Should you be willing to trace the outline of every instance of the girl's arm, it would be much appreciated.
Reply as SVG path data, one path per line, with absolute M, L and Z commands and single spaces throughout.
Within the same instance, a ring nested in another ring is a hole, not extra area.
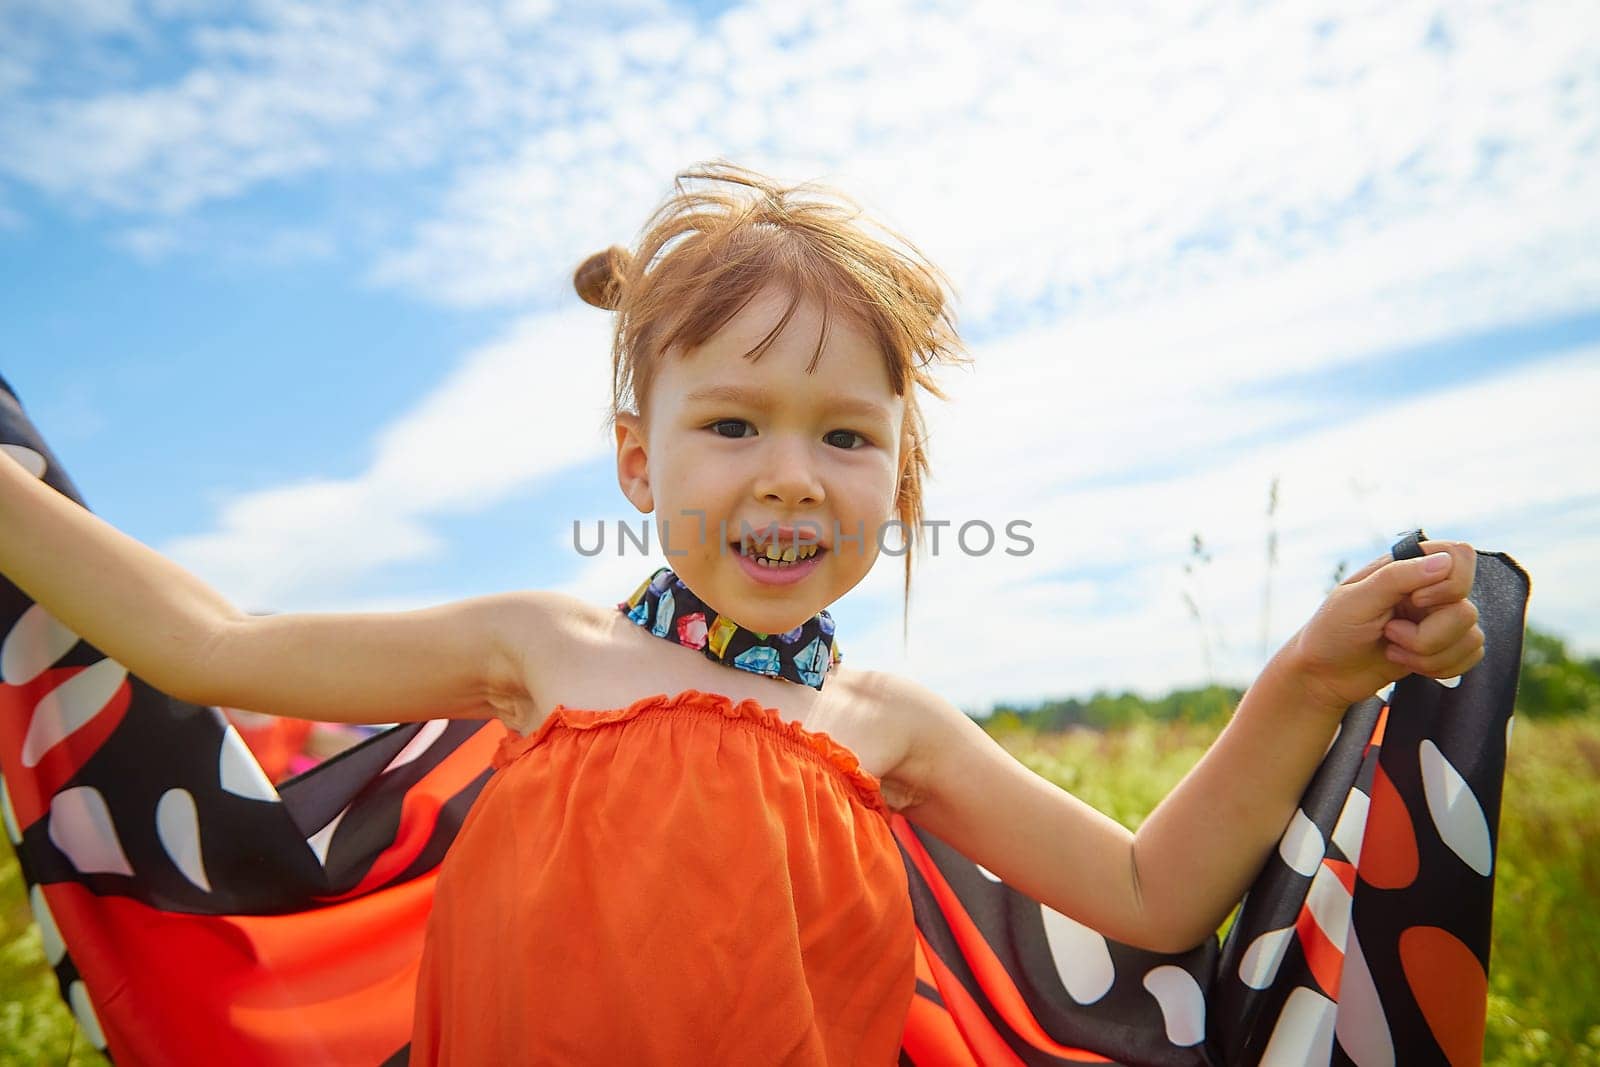
M 0 449 L 0 571 L 68 628 L 156 688 L 194 704 L 230 706 L 286 716 L 345 722 L 385 722 L 445 717 L 501 718 L 518 729 L 532 717 L 528 679 L 536 677 L 555 609 L 547 594 L 531 592 L 478 598 L 418 611 L 378 614 L 252 616 L 241 612 L 199 578 L 117 530 L 36 479 Z
M 1409 672 L 1449 678 L 1481 661 L 1483 636 L 1468 594 L 1476 560 L 1469 546 L 1430 542 L 1423 546 L 1433 559 L 1376 562 L 1344 583 L 1263 671 L 1212 748 L 1134 833 L 1023 766 L 953 705 L 908 682 L 903 689 L 911 739 L 903 764 L 890 773 L 914 795 L 904 814 L 1027 895 L 1119 941 L 1159 951 L 1181 952 L 1211 937 L 1274 849 L 1348 707 Z

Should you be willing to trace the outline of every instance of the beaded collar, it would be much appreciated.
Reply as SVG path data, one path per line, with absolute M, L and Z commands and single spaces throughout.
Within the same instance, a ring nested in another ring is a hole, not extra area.
M 663 566 L 637 588 L 630 598 L 616 605 L 628 618 L 652 634 L 704 652 L 707 658 L 727 666 L 810 686 L 821 691 L 826 674 L 843 658 L 834 643 L 835 621 L 825 609 L 797 627 L 783 634 L 766 634 L 747 629 L 708 606 L 667 567 Z

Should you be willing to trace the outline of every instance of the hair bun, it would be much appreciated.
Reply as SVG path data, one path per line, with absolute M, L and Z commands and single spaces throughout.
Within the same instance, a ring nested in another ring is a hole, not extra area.
M 586 302 L 594 306 L 614 311 L 620 303 L 624 276 L 631 257 L 627 251 L 619 246 L 613 246 L 587 258 L 574 273 L 574 286 L 579 296 Z

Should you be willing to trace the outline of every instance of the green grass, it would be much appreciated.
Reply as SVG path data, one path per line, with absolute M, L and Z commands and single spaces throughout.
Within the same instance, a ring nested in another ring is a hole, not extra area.
M 1530 722 L 1519 718 L 1515 726 L 1502 813 L 1491 962 L 1487 1047 L 1493 1063 L 1508 1065 L 1543 1064 L 1600 1065 L 1600 856 L 1600 722 L 1593 718 Z
M 0 845 L 0 1065 L 60 1065 L 64 1067 L 88 1067 L 108 1062 L 87 1044 L 61 998 L 55 976 L 46 963 L 41 935 L 34 924 L 15 855 L 7 843 Z
M 1600 718 L 1533 719 L 1519 718 L 1514 730 L 1501 816 L 1484 1063 L 1500 1067 L 1549 1064 L 1600 1065 L 1600 832 Z M 1175 723 L 1164 725 L 1142 724 L 1102 734 L 1084 730 L 1042 735 L 1023 730 L 996 733 L 997 739 L 1026 765 L 1134 829 L 1206 749 L 1219 726 Z
M 1600 1065 L 1600 829 L 1600 720 L 1594 717 L 1532 721 L 1519 717 L 1508 767 L 1498 861 L 1485 1063 L 1498 1067 L 1544 1064 Z M 1216 726 L 1176 723 L 1162 726 L 1143 724 L 1104 733 L 1079 731 L 1044 736 L 1021 729 L 997 734 L 1002 743 L 1029 767 L 1134 828 L 1197 759 L 1215 735 Z M 0 848 L 0 1064 L 94 1065 L 106 1062 L 88 1049 L 60 999 L 29 912 L 15 860 L 9 849 Z

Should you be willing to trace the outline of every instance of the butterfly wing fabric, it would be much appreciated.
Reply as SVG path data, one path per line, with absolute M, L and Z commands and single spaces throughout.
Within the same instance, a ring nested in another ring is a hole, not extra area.
M 91 1042 L 120 1063 L 287 1065 L 403 1063 L 424 928 L 437 866 L 489 771 L 497 736 L 481 723 L 445 720 L 401 725 L 275 789 L 221 712 L 184 703 L 155 690 L 64 628 L 11 584 L 0 579 L 0 803 L 59 990 Z M 74 487 L 26 417 L 8 386 L 0 380 L 0 445 L 57 490 L 78 500 Z
M 926 832 L 896 815 L 895 830 L 910 872 L 919 938 L 919 976 L 903 1062 L 913 1064 L 1267 1064 L 1273 1067 L 1480 1063 L 1484 1031 L 1497 827 L 1529 584 L 1514 560 L 1480 552 L 1472 596 L 1487 638 L 1486 660 L 1461 679 L 1442 682 L 1410 675 L 1385 696 L 1351 706 L 1275 852 L 1254 882 L 1224 941 L 1173 957 L 1117 944 L 1005 886 Z M 955 1053 L 951 1034 L 959 1034 L 967 1053 Z
M 397 726 L 275 788 L 221 712 L 184 703 L 155 690 L 67 630 L 10 583 L 0 578 L 0 808 L 61 993 L 90 1041 L 117 1062 L 275 1067 L 405 1063 L 423 934 L 438 866 L 484 782 L 502 726 L 446 719 Z M 918 979 L 900 1061 L 917 1065 L 1295 1063 L 1464 1063 L 1481 1047 L 1495 832 L 1527 584 L 1514 562 L 1482 555 L 1475 592 L 1491 656 L 1453 689 L 1416 677 L 1397 686 L 1391 700 L 1352 707 L 1277 854 L 1258 879 L 1226 941 L 1170 957 L 1118 944 L 1016 892 L 899 815 L 893 827 L 907 866 L 918 927 Z M 0 378 L 0 445 L 58 491 L 79 500 L 75 488 Z

